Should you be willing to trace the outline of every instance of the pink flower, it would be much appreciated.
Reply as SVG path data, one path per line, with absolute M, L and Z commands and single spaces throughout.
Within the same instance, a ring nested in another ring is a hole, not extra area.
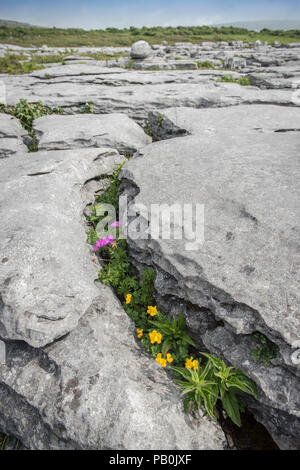
M 113 222 L 110 226 L 113 227 L 120 227 L 120 222 L 118 221 Z
M 94 251 L 96 251 L 103 246 L 107 245 L 108 244 L 112 244 L 114 241 L 114 239 L 112 235 L 110 235 L 101 239 L 98 239 L 94 246 Z

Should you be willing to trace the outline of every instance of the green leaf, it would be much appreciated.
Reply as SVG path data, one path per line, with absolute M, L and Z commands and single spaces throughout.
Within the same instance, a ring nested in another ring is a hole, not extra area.
M 184 411 L 187 413 L 191 411 L 194 401 L 194 394 L 192 393 L 190 393 L 186 395 L 183 402 L 184 407 Z
M 235 375 L 233 375 L 227 383 L 227 387 L 235 387 L 245 392 L 245 393 L 253 395 L 256 399 L 259 399 L 259 396 L 258 391 L 256 385 L 251 379 L 246 376 L 240 371 L 235 371 Z
M 224 369 L 224 367 L 226 368 L 225 362 L 220 359 L 214 356 L 207 353 L 201 353 L 201 354 L 209 359 L 217 369 Z
M 218 416 L 217 411 L 215 408 L 216 403 L 218 398 L 218 386 L 213 386 L 215 387 L 211 387 L 209 391 L 207 390 L 203 391 L 203 396 L 205 408 L 210 417 L 214 420 L 216 420 Z
M 227 414 L 236 425 L 240 427 L 241 425 L 241 421 L 239 408 L 239 404 L 237 398 L 235 394 L 229 391 L 225 391 L 227 392 L 221 394 L 221 396 L 222 404 Z
M 178 326 L 179 330 L 184 331 L 186 327 L 186 325 L 185 318 L 183 313 L 181 313 L 178 320 Z

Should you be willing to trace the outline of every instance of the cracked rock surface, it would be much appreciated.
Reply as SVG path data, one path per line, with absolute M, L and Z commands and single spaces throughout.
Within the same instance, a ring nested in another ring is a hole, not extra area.
M 297 253 L 299 249 L 299 168 L 300 44 L 270 46 L 234 41 L 198 44 L 182 43 L 154 45 L 145 58 L 115 57 L 115 54 L 130 54 L 130 48 L 75 48 L 64 65 L 55 63 L 28 75 L 1 75 L 7 105 L 15 105 L 22 98 L 54 107 L 60 106 L 65 114 L 44 116 L 33 122 L 39 152 L 29 153 L 24 143 L 29 139 L 19 121 L 0 112 L 0 209 L 2 222 L 0 232 L 0 344 L 5 346 L 5 363 L 0 363 L 0 430 L 19 438 L 28 449 L 227 449 L 229 441 L 218 424 L 201 415 L 195 418 L 184 414 L 179 391 L 170 378 L 136 343 L 134 326 L 111 290 L 95 281 L 99 267 L 86 241 L 85 209 L 102 187 L 102 179 L 126 159 L 118 152 L 137 154 L 125 166 L 122 173 L 122 191 L 129 194 L 129 209 L 136 203 L 199 203 L 205 206 L 204 244 L 186 251 L 185 240 L 129 239 L 130 252 L 136 266 L 151 265 L 156 269 L 156 290 L 158 304 L 170 317 L 184 311 L 190 333 L 201 348 L 223 357 L 228 364 L 240 368 L 257 383 L 260 393 L 260 402 L 249 399 L 248 404 L 256 419 L 263 423 L 282 449 L 299 449 L 299 367 L 290 359 L 294 344 L 299 338 L 299 286 Z M 259 331 L 276 346 L 277 354 L 268 365 L 253 362 L 250 352 L 258 346 L 252 333 Z M 0 57 L 10 49 L 16 53 L 54 55 L 65 50 L 45 46 L 36 52 L 18 46 L 0 45 Z M 234 80 L 249 78 L 251 87 L 222 81 L 224 74 Z M 99 61 L 86 55 L 100 52 L 110 55 L 111 60 Z M 141 129 L 146 119 L 152 132 L 154 143 Z M 82 114 L 86 103 L 93 105 L 94 114 Z M 210 68 L 201 67 L 202 62 L 210 62 Z
M 165 239 L 161 232 L 147 241 L 141 236 L 136 239 L 129 237 L 131 252 L 137 265 L 153 265 L 160 274 L 156 281 L 156 288 L 163 308 L 171 315 L 179 314 L 183 309 L 190 329 L 196 339 L 210 350 L 225 355 L 221 339 L 216 347 L 207 337 L 212 338 L 220 320 L 224 324 L 223 329 L 231 332 L 231 345 L 225 358 L 253 378 L 261 389 L 261 402 L 270 418 L 261 419 L 281 446 L 287 446 L 287 439 L 282 437 L 278 424 L 280 413 L 289 414 L 291 434 L 298 435 L 300 426 L 299 369 L 291 360 L 293 342 L 299 341 L 299 281 L 296 262 L 300 227 L 298 213 L 299 187 L 298 183 L 300 135 L 299 131 L 279 132 L 292 126 L 299 127 L 299 111 L 286 108 L 282 112 L 271 107 L 253 106 L 240 106 L 221 110 L 200 110 L 180 109 L 166 110 L 166 116 L 175 126 L 188 131 L 191 135 L 154 143 L 141 150 L 122 170 L 123 192 L 136 195 L 129 206 L 129 211 L 134 209 L 134 204 L 142 204 L 150 210 L 151 204 L 194 204 L 204 205 L 204 242 L 194 242 L 190 232 L 183 228 L 183 222 L 177 218 L 175 228 L 183 233 L 183 239 Z M 259 368 L 251 357 L 251 349 L 245 338 L 258 330 L 279 347 L 278 356 L 269 367 Z M 244 353 L 233 357 L 235 343 L 240 344 Z M 290 446 L 298 446 L 297 438 L 290 436 Z M 147 227 L 152 218 L 142 214 Z M 151 163 L 151 173 L 145 171 Z
M 134 326 L 109 288 L 99 284 L 94 302 L 79 321 L 78 326 L 66 337 L 41 349 L 28 348 L 23 342 L 7 342 L 7 366 L 0 367 L 1 378 L 0 389 L 0 427 L 21 439 L 25 446 L 31 449 L 210 449 L 221 450 L 227 446 L 226 439 L 219 425 L 202 416 L 195 418 L 186 416 L 183 412 L 178 389 L 156 362 L 144 354 L 134 339 Z
M 94 115 L 87 115 L 65 116 L 45 116 L 35 120 L 33 127 L 37 136 L 39 149 L 44 150 L 51 150 L 66 149 L 86 147 L 109 147 L 114 148 L 121 152 L 125 152 L 132 153 L 151 142 L 151 138 L 146 135 L 140 126 L 124 114 Z
M 26 134 L 26 133 L 20 124 L 19 120 L 11 116 L 4 114 L 0 114 L 0 159 L 8 158 L 18 152 L 27 152 L 27 148 L 23 142 L 23 138 Z

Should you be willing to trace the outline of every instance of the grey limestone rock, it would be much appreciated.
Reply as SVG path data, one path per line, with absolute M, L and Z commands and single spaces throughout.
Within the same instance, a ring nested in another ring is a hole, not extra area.
M 35 120 L 33 124 L 38 140 L 39 149 L 44 150 L 51 150 L 90 147 L 111 147 L 123 152 L 133 152 L 145 145 L 151 142 L 151 140 L 136 123 L 124 114 L 95 115 L 87 114 L 72 116 L 59 116 L 55 115 L 45 116 Z
M 130 54 L 133 59 L 144 59 L 148 57 L 151 53 L 151 48 L 149 44 L 145 41 L 141 40 L 134 43 L 131 48 Z
M 156 286 L 159 298 L 163 300 L 167 312 L 178 315 L 183 310 L 194 338 L 201 344 L 207 328 L 213 332 L 220 322 L 232 333 L 232 346 L 239 343 L 248 355 L 247 361 L 237 355 L 234 361 L 228 353 L 227 360 L 253 377 L 261 392 L 261 419 L 282 448 L 297 446 L 293 432 L 300 429 L 299 394 L 299 368 L 291 359 L 294 343 L 299 340 L 299 281 L 296 265 L 299 229 L 297 177 L 300 139 L 297 109 L 248 106 L 219 110 L 175 110 L 171 113 L 165 112 L 165 116 L 181 129 L 189 131 L 192 135 L 154 143 L 141 150 L 123 170 L 124 193 L 134 186 L 136 197 L 128 204 L 132 210 L 135 203 L 144 205 L 149 209 L 152 204 L 204 204 L 204 241 L 187 248 L 188 238 L 167 240 L 161 237 L 146 239 L 129 237 L 131 252 L 137 265 L 153 265 L 160 274 Z M 270 366 L 261 369 L 253 363 L 246 339 L 258 330 L 278 347 L 278 354 Z M 221 342 L 217 352 L 226 357 Z M 150 175 L 145 170 L 150 161 L 152 170 Z M 284 381 L 285 394 L 279 392 Z M 188 308 L 192 304 L 198 315 Z M 272 426 L 268 421 L 267 416 L 272 416 Z M 291 424 L 291 430 L 286 426 L 289 420 Z M 285 437 L 280 439 L 284 427 Z
M 6 158 L 18 152 L 27 152 L 27 148 L 23 141 L 27 134 L 20 124 L 19 120 L 13 117 L 6 114 L 0 114 L 0 159 Z

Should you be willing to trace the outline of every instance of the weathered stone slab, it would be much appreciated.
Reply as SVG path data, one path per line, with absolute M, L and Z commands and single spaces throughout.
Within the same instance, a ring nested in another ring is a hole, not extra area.
M 184 414 L 179 391 L 162 368 L 142 350 L 135 340 L 135 328 L 111 290 L 101 284 L 94 283 L 99 267 L 98 263 L 93 262 L 91 249 L 87 246 L 83 212 L 86 204 L 94 199 L 94 184 L 91 189 L 91 179 L 110 173 L 125 159 L 110 148 L 39 152 L 29 155 L 19 154 L 1 163 L 1 215 L 3 222 L 0 232 L 0 257 L 1 263 L 0 286 L 0 332 L 1 344 L 5 343 L 5 360 L 0 363 L 0 429 L 20 439 L 27 448 L 34 449 L 224 449 L 228 444 L 220 426 L 202 415 L 194 418 Z
M 132 152 L 151 142 L 151 138 L 145 134 L 142 128 L 132 120 L 124 114 L 97 115 L 83 114 L 82 115 L 64 116 L 51 115 L 42 117 L 34 121 L 33 126 L 37 136 L 39 149 L 44 150 L 66 149 L 88 147 L 111 147 L 123 152 Z
M 227 443 L 221 427 L 201 414 L 195 418 L 184 414 L 179 390 L 160 366 L 142 350 L 135 340 L 134 326 L 109 288 L 99 284 L 98 296 L 92 306 L 80 321 L 76 329 L 63 339 L 41 350 L 31 349 L 23 343 L 7 342 L 7 365 L 0 365 L 0 425 L 3 430 L 16 436 L 30 449 L 168 449 L 172 450 L 195 449 L 224 449 Z
M 27 146 L 23 143 L 23 139 L 27 134 L 20 124 L 19 120 L 13 117 L 6 114 L 0 114 L 0 159 L 8 157 L 18 152 L 27 152 Z
M 230 107 L 219 109 L 199 109 L 183 107 L 179 108 L 169 108 L 153 114 L 154 118 L 151 119 L 151 125 L 155 137 L 158 133 L 160 139 L 164 139 L 163 129 L 164 127 L 163 122 L 158 119 L 159 115 L 172 122 L 174 126 L 191 134 L 200 136 L 204 135 L 213 139 L 222 135 L 225 137 L 231 135 L 231 140 L 235 139 L 238 147 L 240 138 L 242 141 L 244 134 L 270 133 L 297 132 L 300 128 L 300 112 L 298 108 L 282 107 L 271 105 L 241 105 L 238 107 Z
M 0 336 L 9 339 L 22 340 L 35 347 L 43 346 L 64 335 L 76 327 L 79 319 L 99 293 L 93 281 L 97 276 L 97 268 L 91 260 L 90 251 L 86 243 L 86 234 L 82 219 L 82 213 L 89 195 L 83 190 L 85 182 L 102 174 L 111 173 L 123 159 L 115 150 L 104 148 L 53 152 L 41 152 L 30 154 L 19 154 L 12 158 L 3 160 L 1 164 L 1 201 L 0 256 L 1 262 L 0 285 L 1 306 L 0 317 Z
M 299 106 L 300 103 L 294 101 L 294 90 L 261 90 L 255 87 L 243 86 L 233 83 L 211 83 L 210 75 L 206 83 L 189 83 L 189 79 L 184 83 L 165 83 L 157 85 L 145 84 L 144 86 L 128 85 L 112 87 L 89 82 L 73 83 L 66 87 L 66 82 L 49 82 L 46 87 L 43 81 L 27 87 L 11 87 L 7 79 L 7 99 L 8 103 L 18 102 L 21 97 L 35 102 L 40 100 L 46 105 L 54 107 L 59 106 L 65 107 L 66 111 L 72 113 L 76 112 L 84 106 L 86 102 L 93 103 L 95 113 L 106 114 L 116 112 L 125 112 L 129 116 L 139 120 L 145 119 L 149 111 L 158 110 L 169 107 L 184 106 L 200 108 L 205 107 L 218 107 L 231 106 L 239 104 L 274 104 Z M 178 71 L 173 71 L 173 74 L 182 73 Z M 199 70 L 193 72 L 199 75 Z
M 298 209 L 299 189 L 298 185 L 300 132 L 286 129 L 292 124 L 297 128 L 297 115 L 291 110 L 291 116 L 287 117 L 289 109 L 267 107 L 265 111 L 259 107 L 239 107 L 220 110 L 183 110 L 181 119 L 181 109 L 172 110 L 175 125 L 190 131 L 193 135 L 155 143 L 141 150 L 138 155 L 144 158 L 133 158 L 122 172 L 124 179 L 124 192 L 136 194 L 135 203 L 144 205 L 150 209 L 151 204 L 204 204 L 204 243 L 196 244 L 191 251 L 186 249 L 186 240 L 146 240 L 129 238 L 132 254 L 138 265 L 149 264 L 154 266 L 158 273 L 156 285 L 158 297 L 166 311 L 172 315 L 185 311 L 187 322 L 196 340 L 202 340 L 208 329 L 213 331 L 221 320 L 224 329 L 233 333 L 234 340 L 244 348 L 247 359 L 235 360 L 227 353 L 226 358 L 251 376 L 261 389 L 260 405 L 266 410 L 263 421 L 279 444 L 286 448 L 288 440 L 286 436 L 281 440 L 282 427 L 288 435 L 291 448 L 296 446 L 293 432 L 300 429 L 299 403 L 294 390 L 299 390 L 298 368 L 291 360 L 294 342 L 299 340 L 299 281 L 296 264 L 300 226 Z M 256 368 L 251 357 L 251 349 L 243 339 L 258 330 L 278 346 L 278 354 L 270 367 Z M 284 377 L 285 389 L 280 396 L 272 391 L 282 389 L 280 374 Z M 292 432 L 286 426 L 290 418 Z M 217 350 L 222 356 L 222 343 Z M 151 164 L 151 173 L 145 171 Z M 282 412 L 285 416 L 284 420 L 280 418 Z M 266 416 L 272 417 L 270 424 Z
M 104 61 L 98 61 L 91 64 L 78 64 L 80 63 L 63 65 L 61 64 L 55 64 L 51 67 L 46 68 L 41 70 L 32 72 L 30 76 L 35 78 L 46 79 L 58 77 L 66 77 L 79 75 L 83 76 L 96 75 L 108 74 L 112 72 L 111 69 L 105 66 L 106 62 Z M 113 73 L 124 72 L 124 69 L 113 68 Z

